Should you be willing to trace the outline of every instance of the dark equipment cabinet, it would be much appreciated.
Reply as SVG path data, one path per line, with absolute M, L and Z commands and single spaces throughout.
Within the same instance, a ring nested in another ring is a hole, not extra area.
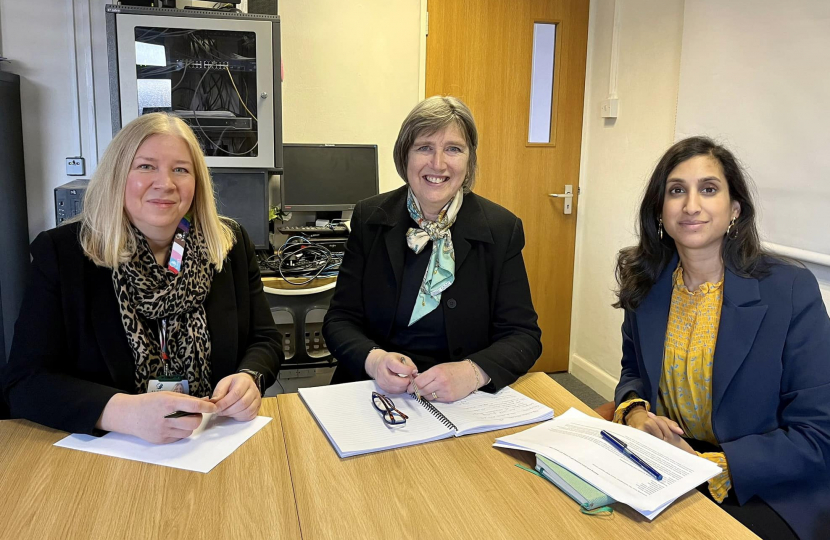
M 11 345 L 14 326 L 23 297 L 29 262 L 27 205 L 25 183 L 20 90 L 20 76 L 0 71 L 0 194 L 0 278 L 0 366 L 6 363 Z

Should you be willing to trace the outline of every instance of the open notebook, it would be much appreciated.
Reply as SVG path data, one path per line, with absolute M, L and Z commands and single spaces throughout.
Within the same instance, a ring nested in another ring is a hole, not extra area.
M 344 384 L 300 389 L 299 394 L 327 436 L 340 458 L 428 442 L 446 438 L 506 428 L 546 420 L 553 417 L 553 410 L 507 387 L 496 394 L 478 392 L 451 404 L 420 401 L 410 394 L 390 395 L 396 407 L 410 418 L 404 425 L 390 426 L 384 422 L 380 414 L 372 404 L 371 392 L 385 393 L 372 380 Z

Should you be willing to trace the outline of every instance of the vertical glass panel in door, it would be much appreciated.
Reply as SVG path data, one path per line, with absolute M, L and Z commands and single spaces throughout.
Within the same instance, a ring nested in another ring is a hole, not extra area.
M 206 156 L 237 156 L 256 157 L 259 140 L 257 131 L 256 34 L 252 32 L 151 27 L 135 27 L 135 33 L 138 115 L 161 111 L 175 114 L 191 126 Z
M 533 41 L 529 131 L 528 143 L 551 143 L 551 125 L 553 100 L 556 23 L 535 23 Z

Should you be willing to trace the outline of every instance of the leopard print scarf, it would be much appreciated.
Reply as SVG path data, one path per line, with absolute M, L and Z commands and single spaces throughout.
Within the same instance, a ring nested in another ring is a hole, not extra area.
M 164 375 L 164 365 L 161 359 L 160 338 L 161 319 L 167 318 L 167 341 L 170 374 L 184 374 L 189 383 L 190 395 L 202 397 L 211 395 L 210 337 L 203 303 L 209 292 L 215 268 L 209 261 L 206 245 L 198 227 L 193 227 L 186 237 L 186 246 L 181 273 L 175 274 L 158 264 L 145 237 L 138 229 L 134 228 L 137 248 L 130 261 L 120 264 L 111 275 L 120 310 L 122 323 L 135 361 L 135 384 L 137 393 L 147 392 L 148 380 Z

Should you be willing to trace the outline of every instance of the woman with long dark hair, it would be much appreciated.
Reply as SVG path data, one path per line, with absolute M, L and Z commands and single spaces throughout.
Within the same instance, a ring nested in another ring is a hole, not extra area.
M 674 144 L 661 159 L 651 176 L 639 211 L 639 244 L 620 251 L 617 264 L 618 300 L 614 307 L 624 308 L 622 372 L 615 394 L 617 406 L 614 421 L 636 427 L 683 449 L 716 462 L 724 471 L 700 489 L 762 538 L 826 538 L 830 504 L 830 322 L 815 278 L 807 269 L 771 256 L 761 248 L 751 190 L 739 163 L 729 150 L 704 137 L 692 137 Z

